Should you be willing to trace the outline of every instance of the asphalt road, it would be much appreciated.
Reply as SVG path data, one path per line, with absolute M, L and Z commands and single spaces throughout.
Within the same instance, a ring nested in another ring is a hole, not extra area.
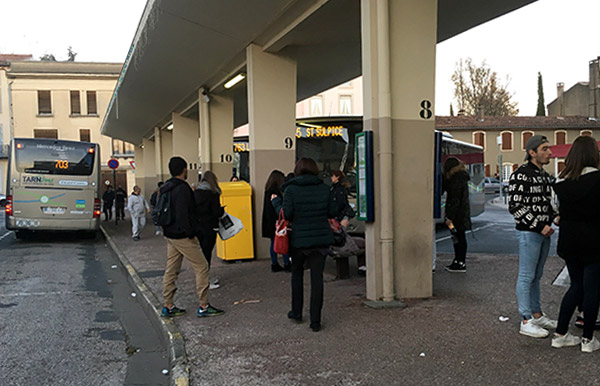
M 124 269 L 99 235 L 94 239 L 81 239 L 80 234 L 47 234 L 19 240 L 4 228 L 4 215 L 0 214 L 0 344 L 0 385 L 167 385 L 170 377 L 162 374 L 162 369 L 170 369 L 166 345 L 153 319 L 147 316 L 138 296 L 131 296 L 135 292 L 129 283 Z
M 493 254 L 518 255 L 518 245 L 514 221 L 512 216 L 505 208 L 490 204 L 490 200 L 498 196 L 497 194 L 486 194 L 486 204 L 484 213 L 476 217 L 472 218 L 472 227 L 474 232 L 467 232 L 468 253 Z M 438 252 L 453 253 L 453 247 L 449 232 L 445 226 L 438 226 L 436 229 L 436 244 Z M 549 255 L 556 255 L 556 246 L 558 231 L 552 237 L 551 246 Z

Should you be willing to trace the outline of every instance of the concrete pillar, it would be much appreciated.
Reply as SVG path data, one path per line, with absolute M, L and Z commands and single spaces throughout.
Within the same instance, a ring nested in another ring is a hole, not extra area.
M 151 193 L 156 189 L 157 185 L 158 179 L 156 171 L 155 152 L 155 146 L 153 141 L 149 139 L 144 138 L 142 141 L 144 153 L 144 164 L 139 166 L 136 162 L 136 168 L 144 168 L 144 178 L 143 185 L 139 185 L 142 189 L 142 194 L 149 200 Z
M 134 161 L 136 166 L 135 175 L 135 185 L 142 187 L 144 187 L 145 181 L 145 176 L 144 172 L 145 172 L 143 165 L 144 165 L 144 149 L 140 146 L 136 146 L 134 153 Z M 132 190 L 133 186 L 128 186 L 128 190 Z
M 216 95 L 210 95 L 210 99 L 207 103 L 200 90 L 199 100 L 200 106 L 199 110 L 200 130 L 200 157 L 202 166 L 202 170 L 212 170 L 217 176 L 219 181 L 227 183 L 232 175 L 233 149 L 233 127 L 234 129 L 233 103 L 232 99 Z
M 161 132 L 160 128 L 156 127 L 154 129 L 154 142 L 155 154 L 154 152 L 155 160 L 155 171 L 158 179 L 164 181 L 163 176 L 163 162 L 162 158 L 161 137 Z
M 266 53 L 259 46 L 249 45 L 246 52 L 247 61 L 249 136 L 250 158 L 250 181 L 253 188 L 254 200 L 254 227 L 256 251 L 256 256 L 260 258 L 268 256 L 269 241 L 261 237 L 261 219 L 263 202 L 264 186 L 268 177 L 272 170 L 278 169 L 287 174 L 293 169 L 295 158 L 294 139 L 295 127 L 296 86 L 296 63 L 290 59 Z
M 367 225 L 367 297 L 371 300 L 393 297 L 402 298 L 419 298 L 432 296 L 432 274 L 431 270 L 433 213 L 433 158 L 435 53 L 437 18 L 437 0 L 376 1 L 362 0 L 362 40 L 365 129 L 374 131 L 375 153 L 375 223 Z
M 198 127 L 198 121 L 183 117 L 176 113 L 172 113 L 173 124 L 172 137 L 172 152 L 173 156 L 179 156 L 185 159 L 188 164 L 188 176 L 190 183 L 196 183 L 198 179 L 198 173 L 200 166 L 198 143 L 199 128 Z
M 160 141 L 162 161 L 162 180 L 165 181 L 171 177 L 169 171 L 168 164 L 170 159 L 173 155 L 173 139 L 172 130 L 161 130 L 161 141 Z

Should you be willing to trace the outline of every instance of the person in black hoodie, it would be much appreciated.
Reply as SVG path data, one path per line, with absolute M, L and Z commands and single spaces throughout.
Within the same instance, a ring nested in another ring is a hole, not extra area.
M 466 254 L 467 250 L 466 231 L 471 229 L 470 208 L 469 199 L 468 182 L 470 178 L 465 166 L 463 162 L 454 157 L 449 157 L 445 162 L 443 168 L 443 190 L 447 192 L 445 210 L 445 221 L 447 226 L 454 234 L 455 241 L 453 245 L 454 247 L 455 257 L 451 265 L 445 267 L 448 272 L 466 272 Z
M 185 310 L 175 306 L 173 300 L 177 288 L 176 283 L 184 256 L 191 264 L 196 274 L 196 289 L 199 300 L 198 317 L 222 315 L 224 311 L 211 306 L 208 301 L 209 279 L 209 267 L 207 261 L 202 255 L 199 243 L 196 237 L 197 226 L 196 221 L 196 208 L 193 191 L 186 181 L 188 172 L 187 163 L 182 157 L 171 157 L 169 164 L 169 170 L 172 176 L 160 189 L 160 195 L 170 194 L 170 208 L 172 212 L 172 221 L 162 229 L 167 245 L 167 264 L 163 280 L 163 289 L 164 307 L 162 311 L 162 317 L 171 317 L 184 314 Z
M 559 175 L 559 179 L 553 187 L 558 199 L 559 224 L 560 228 L 557 250 L 559 256 L 565 260 L 571 283 L 562 301 L 556 331 L 552 340 L 552 346 L 558 348 L 578 345 L 581 341 L 581 351 L 592 352 L 600 349 L 600 342 L 594 337 L 593 333 L 598 312 L 600 284 L 600 252 L 597 241 L 600 237 L 600 173 L 598 169 L 600 160 L 598 145 L 595 139 L 589 136 L 580 136 L 574 142 L 565 160 L 565 167 Z M 583 298 L 583 339 L 568 333 L 568 325 L 576 308 Z
M 105 221 L 112 219 L 112 211 L 113 203 L 115 199 L 115 193 L 113 189 L 112 185 L 108 185 L 102 197 L 104 206 Z
M 207 171 L 203 173 L 201 181 L 194 192 L 197 217 L 199 222 L 196 235 L 199 241 L 203 253 L 210 267 L 212 252 L 216 243 L 217 232 L 219 227 L 219 218 L 223 216 L 224 210 L 220 203 L 220 197 L 221 191 L 218 185 L 218 181 L 216 176 L 212 171 Z
M 273 170 L 269 176 L 265 185 L 262 216 L 262 237 L 271 239 L 270 240 L 271 272 L 279 272 L 283 270 L 287 272 L 291 272 L 291 265 L 289 259 L 289 255 L 283 255 L 284 266 L 280 267 L 278 260 L 278 254 L 273 250 L 274 244 L 276 221 L 278 220 L 278 214 L 275 210 L 270 199 L 274 195 L 279 197 L 283 197 L 281 190 L 281 186 L 285 183 L 285 175 L 280 170 Z
M 349 220 L 355 216 L 355 212 L 350 205 L 348 199 L 349 192 L 348 188 L 349 184 L 345 180 L 345 176 L 343 172 L 339 170 L 333 170 L 331 173 L 331 178 L 332 184 L 330 188 L 336 213 L 336 218 L 345 229 L 348 226 Z

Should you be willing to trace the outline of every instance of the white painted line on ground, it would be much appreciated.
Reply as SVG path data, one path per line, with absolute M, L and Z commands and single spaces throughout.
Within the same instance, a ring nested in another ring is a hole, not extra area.
M 12 231 L 10 231 L 6 233 L 1 236 L 0 237 L 0 241 L 7 237 L 11 234 L 12 234 Z
M 84 293 L 86 292 L 78 291 L 52 291 L 48 292 L 21 292 L 5 294 L 0 294 L 0 298 L 18 297 L 33 296 L 37 296 L 60 295 L 64 295 L 79 294 Z
M 476 232 L 496 225 L 498 224 L 491 223 L 486 225 L 472 230 L 471 232 Z M 451 238 L 451 236 L 447 236 L 439 239 L 436 239 L 436 243 L 439 242 L 447 240 Z

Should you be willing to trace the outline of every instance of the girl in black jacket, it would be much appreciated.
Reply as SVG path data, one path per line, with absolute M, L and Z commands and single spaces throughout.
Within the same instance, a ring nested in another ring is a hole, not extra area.
M 272 196 L 282 197 L 281 187 L 285 181 L 285 176 L 280 170 L 273 170 L 270 175 L 266 183 L 265 187 L 262 217 L 262 237 L 271 239 L 270 240 L 271 272 L 277 272 L 282 271 L 291 272 L 291 265 L 289 259 L 289 255 L 283 255 L 283 260 L 284 264 L 283 268 L 279 265 L 277 252 L 276 254 L 273 249 L 275 233 L 275 227 L 278 217 L 278 213 L 276 213 L 271 201 Z
M 574 142 L 565 160 L 565 169 L 559 174 L 559 178 L 554 187 L 559 206 L 559 223 L 560 229 L 557 250 L 559 256 L 565 260 L 571 282 L 569 290 L 565 294 L 561 304 L 557 328 L 552 340 L 552 346 L 557 348 L 578 345 L 581 341 L 581 351 L 592 352 L 600 349 L 600 342 L 593 335 L 596 320 L 598 313 L 600 282 L 600 251 L 597 246 L 600 235 L 600 174 L 598 166 L 600 160 L 598 146 L 596 140 L 589 136 L 580 136 Z M 583 299 L 583 340 L 568 333 L 568 325 L 573 313 Z
M 450 272 L 466 272 L 466 264 L 465 264 L 467 248 L 466 235 L 466 230 L 471 229 L 470 211 L 468 182 L 470 178 L 465 166 L 463 162 L 454 157 L 449 157 L 445 162 L 443 168 L 443 190 L 447 191 L 445 210 L 446 224 L 453 233 L 455 237 L 454 244 L 455 258 L 451 265 L 445 267 Z M 455 228 L 455 232 L 451 230 Z
M 348 226 L 349 220 L 355 216 L 355 213 L 348 201 L 348 195 L 349 193 L 347 181 L 345 181 L 345 176 L 343 172 L 339 170 L 335 170 L 331 172 L 331 180 L 332 184 L 330 189 L 336 213 L 336 218 L 345 229 Z
M 221 191 L 218 185 L 218 181 L 216 175 L 210 171 L 206 171 L 203 175 L 202 180 L 194 192 L 196 207 L 196 212 L 199 224 L 196 235 L 198 239 L 204 255 L 210 265 L 213 250 L 216 243 L 216 237 L 219 225 L 218 220 L 224 214 L 224 210 L 220 204 L 220 197 Z

